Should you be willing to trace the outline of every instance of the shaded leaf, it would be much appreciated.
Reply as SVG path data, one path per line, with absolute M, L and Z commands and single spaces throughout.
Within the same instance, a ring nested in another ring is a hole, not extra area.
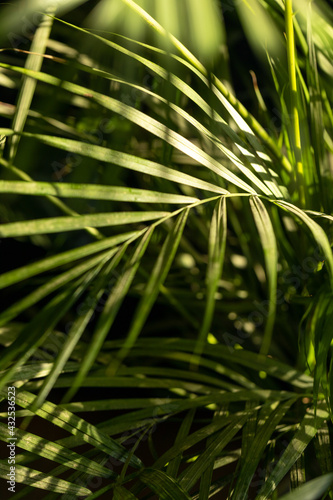
M 76 496 L 87 496 L 92 492 L 88 489 L 83 487 L 38 471 L 18 464 L 15 464 L 15 482 L 31 485 L 35 488 L 61 493 L 69 493 Z M 7 480 L 8 478 L 8 465 L 7 461 L 0 461 L 0 476 Z
M 49 195 L 61 197 L 119 201 L 153 203 L 189 204 L 198 201 L 198 199 L 185 196 L 132 188 L 128 187 L 114 186 L 105 186 L 93 184 L 52 183 L 39 182 L 6 181 L 0 180 L 0 192 L 7 193 L 13 193 L 27 195 L 42 196 Z
M 158 494 L 160 500 L 190 500 L 190 498 L 187 494 L 179 485 L 175 480 L 163 472 L 157 470 L 147 469 L 140 474 L 140 480 L 148 486 L 154 492 Z
M 73 217 L 58 217 L 24 221 L 4 224 L 0 225 L 0 236 L 5 238 L 10 237 L 54 233 L 82 229 L 89 226 L 98 227 L 102 227 L 120 225 L 159 219 L 170 214 L 167 212 L 115 212 L 113 213 L 102 213 L 85 215 L 81 215 Z
M 122 461 L 126 461 L 129 452 L 114 440 L 91 424 L 68 411 L 50 402 L 45 402 L 41 407 L 35 410 L 35 414 L 61 428 L 68 431 L 74 435 L 79 436 L 82 441 L 86 442 L 112 456 Z M 30 408 L 34 401 L 35 395 L 26 391 L 20 391 L 16 393 L 16 404 L 24 408 Z M 138 468 L 142 466 L 142 462 L 137 457 L 133 456 L 130 461 L 131 466 Z M 2 390 L 3 393 L 8 392 Z
M 322 497 L 323 494 L 327 492 L 329 488 L 333 486 L 333 473 L 330 473 L 312 480 L 301 486 L 292 492 L 281 497 L 281 500 L 316 500 Z
M 15 428 L 15 436 L 16 440 L 15 445 L 47 459 L 63 464 L 68 468 L 81 470 L 92 475 L 109 478 L 112 473 L 110 470 L 103 467 L 96 462 L 90 460 L 79 454 L 49 440 L 43 438 L 31 433 Z M 8 427 L 4 424 L 0 423 L 0 439 L 6 443 L 8 440 Z

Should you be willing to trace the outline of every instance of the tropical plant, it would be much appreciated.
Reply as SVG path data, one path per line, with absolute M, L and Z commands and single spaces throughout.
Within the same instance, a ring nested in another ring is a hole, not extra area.
M 42 498 L 189 499 L 227 498 L 231 500 L 281 498 L 286 500 L 332 498 L 333 343 L 332 167 L 332 10 L 326 2 L 263 0 L 218 5 L 212 0 L 163 2 L 124 0 L 88 2 L 80 1 L 44 2 L 42 15 L 38 1 L 3 7 L 0 75 L 4 98 L 0 108 L 3 119 L 0 193 L 3 309 L 0 315 L 2 421 L 0 439 L 16 448 L 15 469 L 10 469 L 7 455 L 0 462 L 5 492 L 13 475 L 16 485 L 9 490 L 12 500 L 43 494 Z M 16 412 L 15 426 L 7 423 L 8 409 Z M 236 96 L 238 92 L 248 104 L 247 109 Z M 239 36 L 246 54 L 238 51 Z

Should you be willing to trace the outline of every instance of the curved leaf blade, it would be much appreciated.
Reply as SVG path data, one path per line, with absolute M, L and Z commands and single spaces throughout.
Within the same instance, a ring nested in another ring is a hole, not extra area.
M 318 405 L 315 415 L 314 408 L 308 411 L 301 422 L 299 428 L 280 458 L 277 464 L 261 489 L 255 500 L 265 500 L 269 498 L 279 483 L 288 472 L 292 466 L 297 460 L 299 458 L 324 422 L 329 416 L 325 405 Z
M 206 277 L 207 292 L 204 316 L 195 350 L 195 354 L 201 353 L 204 344 L 207 340 L 207 337 L 212 324 L 215 307 L 215 298 L 222 272 L 226 245 L 227 229 L 227 215 L 226 200 L 223 196 L 217 203 L 214 209 L 210 227 L 208 261 Z
M 36 470 L 17 464 L 15 466 L 15 480 L 19 483 L 30 485 L 36 488 L 63 494 L 68 493 L 77 496 L 87 496 L 92 492 L 88 489 L 58 478 L 48 475 Z M 0 476 L 8 480 L 8 462 L 0 461 Z
M 125 212 L 103 213 L 85 215 L 81 215 L 73 217 L 57 217 L 31 220 L 4 224 L 0 225 L 0 237 L 6 238 L 11 237 L 55 233 L 83 229 L 89 226 L 96 227 L 101 227 L 121 225 L 154 220 L 162 218 L 170 214 L 162 211 L 150 212 L 146 212 Z
M 145 484 L 150 487 L 152 491 L 158 494 L 160 500 L 190 500 L 190 497 L 173 478 L 170 477 L 165 473 L 161 471 L 149 469 L 146 469 L 140 476 L 140 480 Z
M 292 492 L 281 497 L 281 500 L 317 500 L 322 497 L 323 494 L 328 491 L 329 488 L 333 486 L 333 473 L 330 473 L 314 479 L 301 486 Z
M 2 274 L 0 277 L 0 289 L 4 288 L 39 274 L 86 257 L 117 245 L 125 241 L 136 237 L 140 235 L 142 231 L 134 231 L 122 234 L 121 234 L 96 242 L 66 251 L 24 266 Z
M 268 315 L 261 348 L 261 354 L 268 354 L 271 342 L 275 320 L 276 312 L 277 278 L 277 270 L 278 258 L 276 238 L 274 229 L 270 218 L 268 212 L 263 203 L 258 197 L 250 197 L 250 205 L 254 219 L 259 235 L 263 250 L 267 276 L 268 286 L 268 294 L 269 300 Z
M 161 286 L 164 282 L 170 269 L 182 236 L 189 212 L 189 209 L 184 209 L 169 232 L 153 269 L 149 280 L 144 290 L 143 296 L 134 314 L 131 326 L 123 345 L 118 354 L 118 359 L 122 360 L 134 344 L 156 300 Z
M 68 431 L 75 436 L 79 436 L 81 440 L 110 455 L 122 461 L 126 461 L 128 457 L 129 453 L 123 446 L 93 425 L 83 419 L 53 403 L 47 401 L 39 408 L 35 410 L 35 414 L 61 428 Z M 27 391 L 18 391 L 16 395 L 16 403 L 23 408 L 30 408 L 35 399 L 35 395 Z M 129 463 L 136 468 L 140 468 L 143 462 L 135 456 L 132 456 Z M 3 394 L 7 392 L 5 390 L 1 390 Z
M 0 193 L 12 193 L 25 195 L 42 196 L 48 195 L 57 197 L 90 199 L 119 201 L 132 202 L 155 203 L 180 204 L 187 204 L 196 202 L 199 200 L 193 197 L 134 188 L 117 186 L 107 186 L 92 184 L 57 183 L 39 182 L 8 181 L 0 180 Z
M 70 469 L 77 469 L 96 476 L 101 477 L 109 478 L 112 473 L 110 470 L 103 467 L 98 463 L 47 439 L 45 439 L 34 434 L 15 428 L 16 445 L 22 448 L 47 459 L 64 465 Z M 8 427 L 4 424 L 0 423 L 0 439 L 6 443 L 8 440 Z

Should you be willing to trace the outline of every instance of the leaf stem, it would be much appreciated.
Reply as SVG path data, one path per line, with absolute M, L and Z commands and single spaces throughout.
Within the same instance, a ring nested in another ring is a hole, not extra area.
M 297 89 L 296 70 L 295 47 L 292 5 L 292 0 L 285 0 L 285 24 L 287 43 L 287 52 L 288 68 L 290 88 L 290 99 L 294 150 L 296 165 L 296 178 L 299 194 L 299 199 L 301 206 L 305 206 L 304 175 L 302 161 L 301 141 L 299 117 L 297 105 Z

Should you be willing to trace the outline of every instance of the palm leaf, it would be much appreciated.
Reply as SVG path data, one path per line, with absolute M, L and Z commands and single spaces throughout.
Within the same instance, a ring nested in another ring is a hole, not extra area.
M 163 283 L 171 266 L 177 250 L 184 228 L 188 215 L 188 209 L 185 209 L 178 217 L 167 237 L 153 269 L 149 280 L 145 288 L 144 293 L 135 313 L 126 339 L 118 355 L 119 360 L 123 359 L 134 344 L 158 295 L 160 287 Z
M 291 467 L 301 455 L 322 425 L 328 415 L 324 405 L 320 406 L 318 405 L 317 411 L 315 416 L 313 408 L 308 412 L 300 424 L 299 428 L 283 453 L 277 464 L 261 489 L 257 497 L 258 500 L 263 500 L 270 497 L 270 496 L 276 487 Z
M 0 229 L 0 236 L 5 238 L 19 235 L 23 236 L 39 234 L 52 233 L 77 230 L 90 226 L 97 227 L 102 227 L 127 224 L 157 219 L 167 216 L 169 212 L 159 212 L 122 212 L 104 213 L 84 215 L 80 215 L 76 217 L 60 217 L 39 219 L 28 221 L 18 222 L 3 224 Z
M 333 482 L 333 474 L 331 473 L 312 480 L 298 488 L 292 492 L 288 494 L 281 497 L 281 500 L 315 500 L 319 499 L 322 495 L 326 493 L 328 489 L 332 486 Z
M 226 244 L 227 232 L 227 215 L 226 202 L 225 198 L 220 198 L 215 207 L 210 228 L 209 247 L 209 258 L 206 277 L 207 289 L 207 295 L 204 316 L 195 352 L 197 354 L 202 352 L 202 347 L 206 342 L 213 318 L 215 305 L 215 297 L 217 292 L 219 280 L 221 279 Z
M 68 431 L 74 435 L 80 437 L 84 442 L 88 443 L 101 450 L 122 461 L 126 460 L 128 456 L 128 451 L 114 440 L 84 420 L 50 402 L 45 402 L 40 408 L 35 411 L 35 414 L 49 421 L 63 429 Z M 35 399 L 34 395 L 26 391 L 20 391 L 17 395 L 17 404 L 25 408 L 30 408 Z M 130 464 L 137 468 L 141 467 L 142 463 L 137 457 L 133 456 L 130 461 Z
M 264 334 L 263 342 L 261 348 L 261 353 L 264 354 L 268 353 L 271 342 L 273 327 L 275 322 L 276 306 L 277 271 L 277 263 L 278 259 L 277 252 L 277 247 L 273 225 L 272 224 L 268 213 L 262 201 L 258 198 L 252 197 L 254 198 L 250 198 L 250 204 L 263 249 L 267 273 L 267 277 L 269 293 L 268 292 L 269 301 L 268 316 Z
M 151 490 L 158 494 L 161 500 L 189 500 L 190 498 L 177 482 L 166 474 L 161 471 L 153 470 L 146 469 L 140 476 L 140 480 L 151 488 Z

